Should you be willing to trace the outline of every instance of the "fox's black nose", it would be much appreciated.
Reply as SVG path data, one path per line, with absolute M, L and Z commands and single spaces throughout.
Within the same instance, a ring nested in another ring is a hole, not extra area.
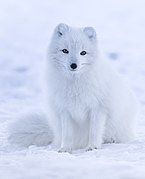
M 69 66 L 73 69 L 73 70 L 77 68 L 77 64 L 73 63 Z

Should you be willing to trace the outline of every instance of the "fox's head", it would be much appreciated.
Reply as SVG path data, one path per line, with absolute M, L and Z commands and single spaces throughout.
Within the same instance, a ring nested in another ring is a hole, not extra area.
M 55 68 L 56 67 L 60 72 L 66 73 L 65 74 L 69 73 L 70 74 L 82 74 L 83 72 L 91 70 L 96 60 L 97 54 L 97 46 L 96 33 L 94 29 L 95 28 L 90 27 L 80 28 L 73 28 L 65 24 L 59 24 L 55 29 L 50 45 L 49 53 L 51 62 Z

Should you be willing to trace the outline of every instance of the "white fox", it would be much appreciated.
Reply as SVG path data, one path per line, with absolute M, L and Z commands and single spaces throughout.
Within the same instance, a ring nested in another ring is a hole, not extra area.
M 15 143 L 20 143 L 24 145 L 23 140 L 20 140 L 21 136 L 28 141 L 27 145 L 35 144 L 36 145 L 45 145 L 52 142 L 52 146 L 60 151 L 69 151 L 80 149 L 92 150 L 101 148 L 102 143 L 121 142 L 126 142 L 131 141 L 134 137 L 136 124 L 136 120 L 138 115 L 138 103 L 134 95 L 126 86 L 120 78 L 119 74 L 115 70 L 111 68 L 110 64 L 100 56 L 97 45 L 96 33 L 93 27 L 78 28 L 74 28 L 64 24 L 59 24 L 55 29 L 50 45 L 47 62 L 47 91 L 48 95 L 47 98 L 49 111 L 48 118 L 50 126 L 46 129 L 44 131 L 47 136 L 43 135 L 43 130 L 37 130 L 37 139 L 35 131 L 37 125 L 44 123 L 44 126 L 48 125 L 44 117 L 37 119 L 35 123 L 35 128 L 31 123 L 31 121 L 35 121 L 35 115 L 28 117 L 23 116 L 23 120 L 20 119 L 14 123 L 13 123 L 9 140 Z M 29 132 L 27 132 L 27 126 L 25 126 L 25 133 L 20 130 L 27 119 L 29 127 Z

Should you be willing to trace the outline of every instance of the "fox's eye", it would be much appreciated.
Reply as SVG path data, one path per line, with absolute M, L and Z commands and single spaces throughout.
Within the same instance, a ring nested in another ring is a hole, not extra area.
M 68 54 L 70 52 L 66 49 L 63 49 L 62 52 Z
M 83 51 L 79 54 L 82 55 L 86 55 L 86 51 Z

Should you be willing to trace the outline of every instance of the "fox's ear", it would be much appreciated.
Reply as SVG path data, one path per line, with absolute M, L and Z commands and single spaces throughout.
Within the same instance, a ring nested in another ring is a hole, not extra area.
M 56 27 L 55 32 L 58 36 L 62 36 L 69 30 L 69 26 L 63 23 L 61 23 Z
M 92 27 L 85 27 L 83 30 L 83 31 L 87 36 L 90 40 L 96 40 L 96 32 L 94 28 Z

